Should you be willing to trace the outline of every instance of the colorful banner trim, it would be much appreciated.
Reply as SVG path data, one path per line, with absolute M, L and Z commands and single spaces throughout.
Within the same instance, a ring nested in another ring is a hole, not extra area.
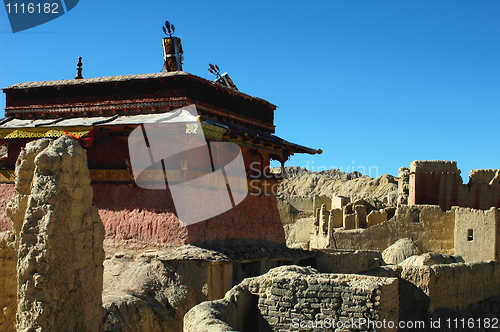
M 93 127 L 65 127 L 60 129 L 58 128 L 47 128 L 29 127 L 31 128 L 13 129 L 0 129 L 0 139 L 8 139 L 31 138 L 56 138 L 65 135 L 64 131 L 78 138 L 83 136 L 93 129 Z

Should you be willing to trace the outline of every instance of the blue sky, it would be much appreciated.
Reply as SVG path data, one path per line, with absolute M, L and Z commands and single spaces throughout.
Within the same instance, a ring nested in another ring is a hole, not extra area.
M 181 37 L 185 54 L 184 70 L 209 79 L 208 64 L 213 62 L 229 74 L 241 91 L 265 99 L 278 106 L 275 116 L 276 134 L 292 142 L 324 150 L 322 155 L 294 155 L 286 165 L 308 166 L 312 170 L 337 167 L 345 171 L 357 170 L 373 176 L 388 173 L 396 175 L 399 167 L 408 166 L 412 161 L 429 159 L 456 160 L 465 178 L 472 168 L 500 168 L 500 6 L 498 1 L 220 1 L 109 1 L 81 0 L 73 10 L 49 23 L 21 32 L 12 34 L 5 9 L 0 9 L 0 87 L 4 88 L 15 83 L 74 78 L 78 55 L 83 57 L 85 78 L 104 76 L 159 72 L 162 66 L 161 27 L 166 19 L 176 26 L 176 36 Z M 0 106 L 5 108 L 5 95 L 0 95 Z

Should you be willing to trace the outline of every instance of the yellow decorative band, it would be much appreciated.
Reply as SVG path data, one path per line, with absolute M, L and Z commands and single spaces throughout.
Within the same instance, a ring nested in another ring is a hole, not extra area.
M 78 138 L 82 137 L 90 131 L 94 127 L 65 127 L 64 129 L 54 128 L 47 128 L 29 127 L 31 128 L 13 129 L 0 129 L 0 139 L 32 138 L 53 138 L 60 137 L 65 135 L 64 131 Z

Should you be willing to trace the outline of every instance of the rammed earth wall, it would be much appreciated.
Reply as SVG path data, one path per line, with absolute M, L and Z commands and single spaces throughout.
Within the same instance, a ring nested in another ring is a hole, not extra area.
M 5 213 L 6 208 L 14 193 L 14 184 L 0 183 L 0 232 L 8 231 L 12 230 L 12 223 L 11 219 L 6 216 Z
M 11 231 L 6 232 L 0 232 L 0 315 L 0 332 L 16 332 L 15 321 L 17 305 L 17 279 L 16 275 L 17 255 L 17 250 L 14 233 Z
M 362 249 L 383 251 L 386 248 L 401 238 L 410 238 L 421 248 L 423 252 L 435 252 L 445 254 L 453 254 L 454 244 L 455 210 L 442 211 L 440 207 L 436 205 L 400 205 L 396 211 L 395 216 L 391 219 L 380 224 L 364 229 L 359 229 L 343 231 L 336 231 L 333 235 L 334 239 L 334 243 L 337 249 Z
M 439 308 L 449 308 L 462 309 L 472 304 L 500 294 L 500 264 L 496 261 L 490 261 L 486 262 L 439 264 L 428 266 L 403 266 L 401 273 L 401 279 L 405 280 L 411 283 L 415 287 L 410 287 L 403 291 L 401 300 L 406 306 L 405 310 L 409 311 L 413 310 L 417 307 L 426 309 L 429 314 Z

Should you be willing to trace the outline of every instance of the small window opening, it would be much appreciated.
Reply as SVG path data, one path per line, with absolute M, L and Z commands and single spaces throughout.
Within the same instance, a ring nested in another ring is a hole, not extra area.
M 473 236 L 474 234 L 473 229 L 468 229 L 467 236 L 467 240 L 469 241 L 473 241 Z

